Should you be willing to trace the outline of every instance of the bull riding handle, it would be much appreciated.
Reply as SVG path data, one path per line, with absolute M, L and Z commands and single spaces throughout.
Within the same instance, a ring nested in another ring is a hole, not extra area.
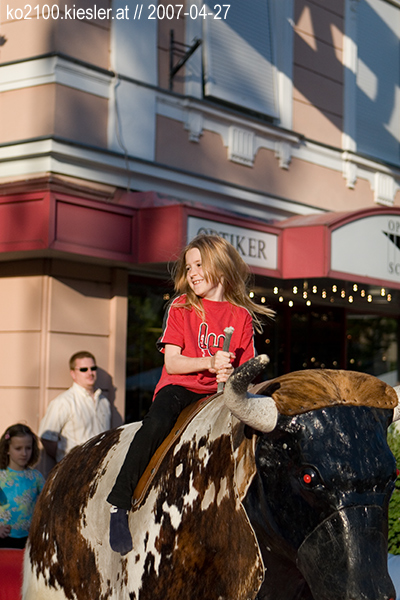
M 228 352 L 232 335 L 234 331 L 234 329 L 232 326 L 228 327 L 224 328 L 225 337 L 222 350 L 226 352 Z M 224 387 L 224 382 L 219 382 L 221 383 L 218 383 L 217 391 L 218 393 L 223 391 Z

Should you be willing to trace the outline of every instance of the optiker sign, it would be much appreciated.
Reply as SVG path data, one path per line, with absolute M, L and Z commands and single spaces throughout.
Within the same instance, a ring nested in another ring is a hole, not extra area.
M 224 223 L 189 216 L 188 221 L 187 236 L 188 242 L 200 234 L 217 235 L 224 238 L 233 245 L 247 264 L 251 266 L 255 266 L 267 269 L 277 269 L 277 260 L 278 236 L 276 235 L 256 230 L 239 227 Z

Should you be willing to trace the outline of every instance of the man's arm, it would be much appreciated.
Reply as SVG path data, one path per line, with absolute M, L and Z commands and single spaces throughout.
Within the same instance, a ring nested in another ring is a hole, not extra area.
M 39 425 L 38 435 L 47 454 L 52 458 L 56 460 L 59 439 L 60 433 L 65 425 L 69 417 L 68 404 L 67 400 L 65 398 L 66 392 L 64 392 L 52 400 L 47 408 L 46 412 Z
M 40 438 L 43 446 L 46 452 L 51 458 L 56 459 L 57 447 L 58 443 L 56 441 L 52 441 L 44 438 Z

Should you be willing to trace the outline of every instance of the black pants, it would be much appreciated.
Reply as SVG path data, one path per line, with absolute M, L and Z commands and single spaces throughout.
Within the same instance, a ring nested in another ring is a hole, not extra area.
M 26 544 L 27 538 L 27 537 L 20 538 L 16 538 L 8 536 L 8 537 L 4 538 L 0 538 L 0 548 L 22 549 L 24 549 Z
M 144 418 L 142 426 L 137 432 L 131 443 L 112 490 L 107 499 L 109 503 L 123 509 L 129 510 L 131 506 L 133 493 L 139 480 L 146 468 L 153 454 L 165 439 L 172 429 L 182 410 L 192 403 L 206 396 L 202 394 L 198 394 L 176 385 L 168 385 L 161 389 L 156 396 L 148 412 Z

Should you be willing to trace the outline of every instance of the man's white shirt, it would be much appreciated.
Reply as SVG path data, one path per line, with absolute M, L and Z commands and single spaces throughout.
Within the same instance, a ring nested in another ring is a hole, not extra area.
M 93 397 L 82 387 L 74 382 L 70 388 L 51 401 L 39 427 L 39 436 L 58 443 L 56 457 L 57 463 L 75 446 L 85 442 L 92 437 L 109 429 L 111 424 L 111 410 L 109 402 L 100 389 L 96 390 Z

